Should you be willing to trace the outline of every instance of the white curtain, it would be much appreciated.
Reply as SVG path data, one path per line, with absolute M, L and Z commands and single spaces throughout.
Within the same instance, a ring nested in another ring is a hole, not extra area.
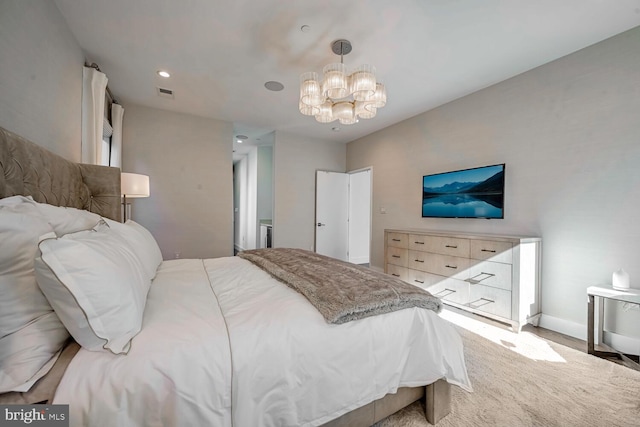
M 82 115 L 82 132 L 81 159 L 83 163 L 96 164 L 100 164 L 102 157 L 102 144 L 104 112 L 105 92 L 108 80 L 105 74 L 91 67 L 84 67 L 83 72 Z
M 113 103 L 111 107 L 111 119 L 113 131 L 111 138 L 111 153 L 110 166 L 115 167 L 121 167 L 122 149 L 122 129 L 124 109 L 121 105 Z

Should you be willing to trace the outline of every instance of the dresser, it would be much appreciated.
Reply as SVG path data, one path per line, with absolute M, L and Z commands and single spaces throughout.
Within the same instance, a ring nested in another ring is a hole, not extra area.
M 385 233 L 385 272 L 426 290 L 442 299 L 445 304 L 511 325 L 516 332 L 526 323 L 537 325 L 540 315 L 540 282 L 541 238 L 531 237 L 471 234 L 422 230 L 403 230 L 387 229 Z

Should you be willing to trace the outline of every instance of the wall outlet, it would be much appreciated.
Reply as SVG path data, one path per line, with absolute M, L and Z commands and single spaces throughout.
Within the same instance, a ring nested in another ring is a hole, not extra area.
M 380 210 L 380 214 L 386 214 L 387 212 L 385 207 L 380 207 L 379 212 Z
M 175 259 L 179 259 L 181 255 L 181 252 L 174 252 L 175 258 Z

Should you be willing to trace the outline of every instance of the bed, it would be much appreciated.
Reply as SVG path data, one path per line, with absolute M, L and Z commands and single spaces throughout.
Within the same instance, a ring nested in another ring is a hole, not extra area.
M 434 311 L 416 306 L 338 323 L 328 323 L 326 313 L 309 302 L 314 299 L 282 283 L 275 271 L 265 271 L 251 256 L 163 261 L 150 233 L 134 222 L 120 223 L 120 169 L 71 163 L 0 127 L 0 203 L 44 214 L 53 230 L 39 235 L 34 264 L 40 289 L 51 306 L 39 317 L 64 324 L 64 330 L 56 339 L 36 379 L 0 393 L 0 403 L 48 403 L 69 405 L 71 425 L 99 425 L 334 426 L 368 426 L 419 399 L 426 399 L 426 418 L 433 424 L 450 412 L 450 384 L 470 390 L 460 339 L 455 330 Z M 87 254 L 94 249 L 111 261 L 111 251 L 99 252 L 112 241 L 119 246 L 111 270 L 100 263 L 93 265 Z M 114 292 L 101 313 L 101 302 L 88 308 L 81 301 L 93 290 Z M 68 312 L 61 301 L 69 297 L 60 290 L 73 293 L 82 313 Z M 74 268 L 90 272 L 87 279 L 70 278 L 65 282 L 66 274 Z M 119 252 L 139 254 L 122 277 L 115 274 L 130 260 Z M 111 284 L 132 281 L 125 290 Z M 139 320 L 137 328 L 121 319 Z M 110 339 L 111 329 L 117 329 L 117 337 Z M 315 257 L 310 252 L 291 256 Z M 114 307 L 113 298 L 124 298 Z M 0 258 L 0 279 L 3 272 Z

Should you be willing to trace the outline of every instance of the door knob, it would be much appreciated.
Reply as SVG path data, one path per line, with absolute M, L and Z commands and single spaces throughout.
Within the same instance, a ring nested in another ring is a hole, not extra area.
M 325 226 L 326 224 L 319 222 L 317 224 L 318 227 Z

